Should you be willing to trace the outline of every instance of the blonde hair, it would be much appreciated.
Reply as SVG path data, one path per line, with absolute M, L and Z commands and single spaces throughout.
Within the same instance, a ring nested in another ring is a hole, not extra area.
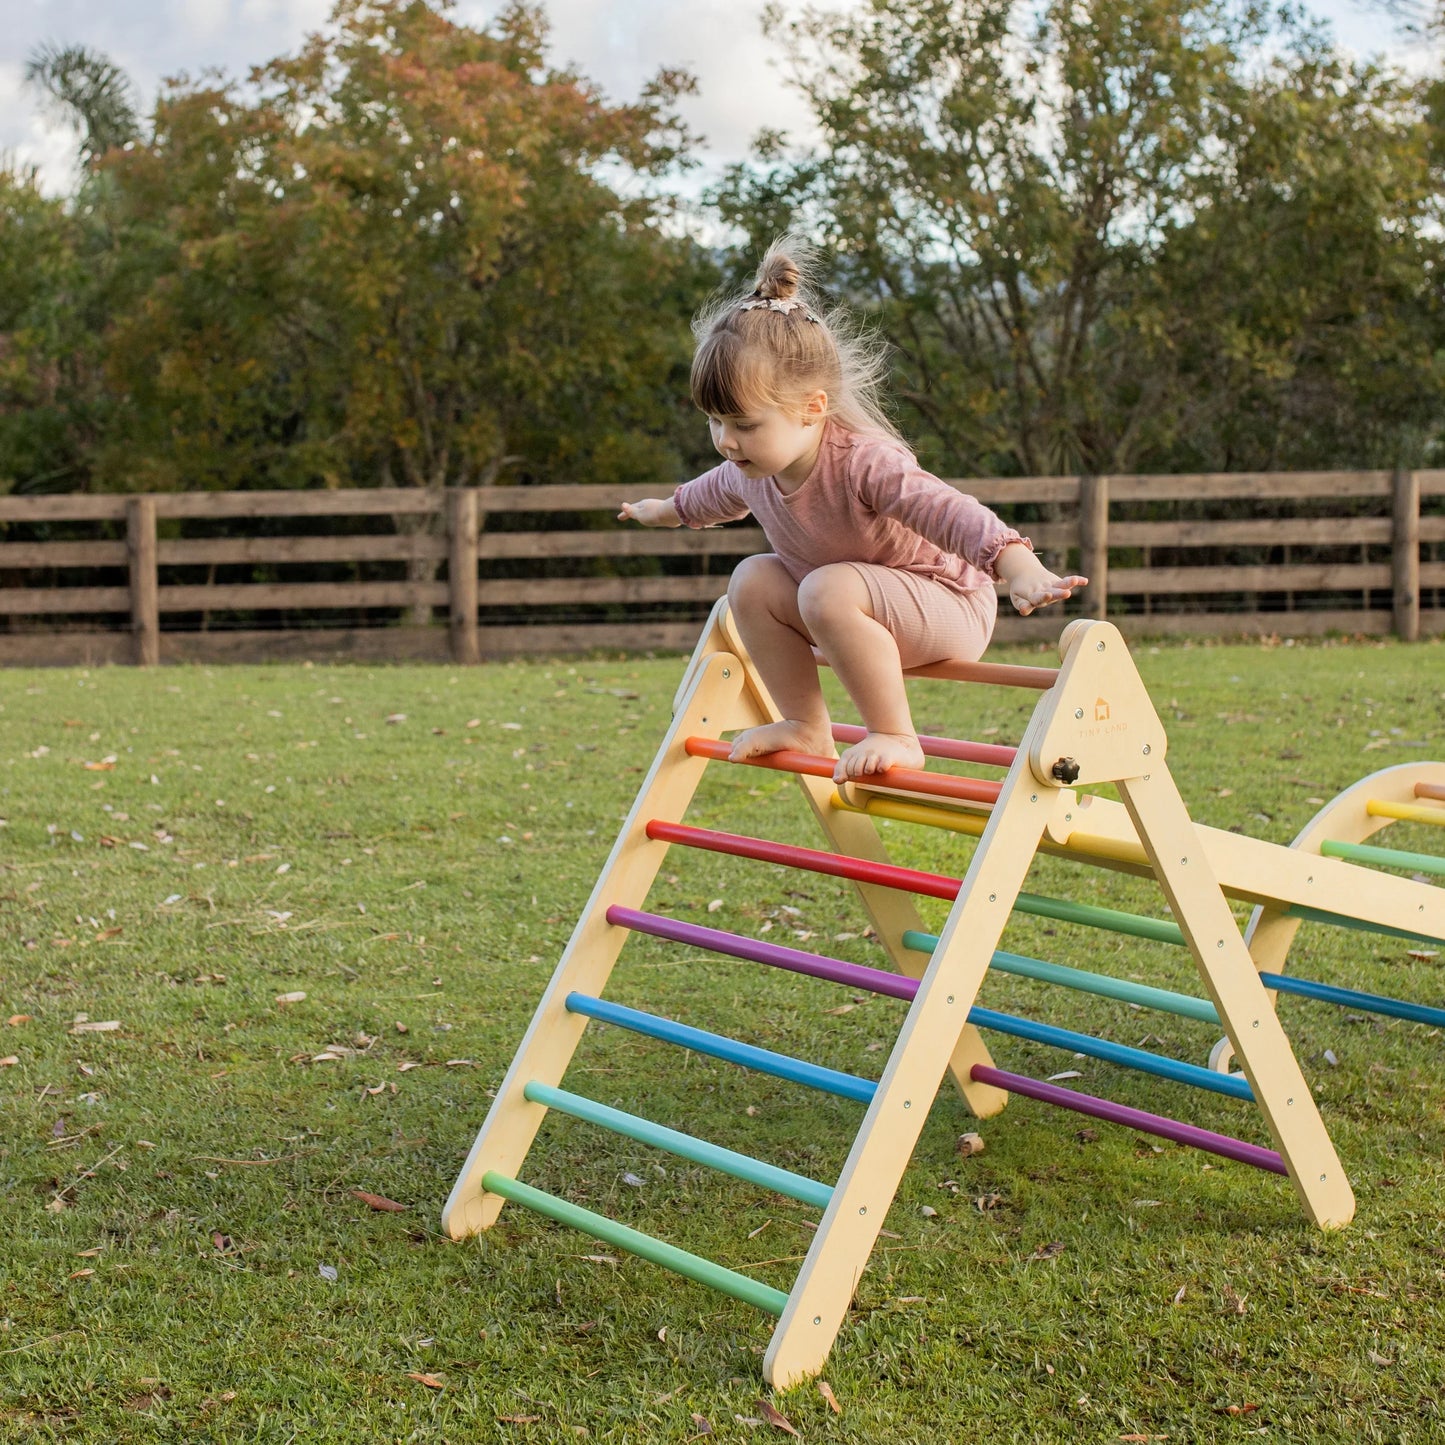
M 711 416 L 740 416 L 768 405 L 801 413 L 804 399 L 819 389 L 827 394 L 827 417 L 852 431 L 902 440 L 882 407 L 878 394 L 887 369 L 886 349 L 839 308 L 826 308 L 813 281 L 815 266 L 812 246 L 793 234 L 774 240 L 758 268 L 751 294 L 719 297 L 694 320 L 693 328 L 697 343 L 691 370 L 691 396 L 698 409 Z

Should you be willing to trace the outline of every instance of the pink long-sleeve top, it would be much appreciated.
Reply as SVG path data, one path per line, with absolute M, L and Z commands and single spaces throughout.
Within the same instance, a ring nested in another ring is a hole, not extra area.
M 786 495 L 772 477 L 750 478 L 729 461 L 678 487 L 672 498 L 682 523 L 695 529 L 752 515 L 763 530 L 772 549 L 796 581 L 823 565 L 839 562 L 873 563 L 927 576 L 960 594 L 993 585 L 998 554 L 1012 542 L 1030 543 L 976 499 L 959 491 L 922 469 L 906 446 L 892 439 L 853 433 L 829 422 L 813 470 L 801 486 Z

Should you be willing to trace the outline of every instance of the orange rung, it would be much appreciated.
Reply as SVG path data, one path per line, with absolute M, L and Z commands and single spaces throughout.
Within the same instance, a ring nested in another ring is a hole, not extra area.
M 994 803 L 1003 787 L 1000 782 L 966 778 L 914 769 L 895 767 L 866 780 L 911 792 L 976 802 Z M 837 760 L 790 750 L 781 750 L 743 760 L 750 765 L 832 779 Z M 691 737 L 685 741 L 685 749 L 689 755 L 727 761 L 733 745 L 723 740 Z

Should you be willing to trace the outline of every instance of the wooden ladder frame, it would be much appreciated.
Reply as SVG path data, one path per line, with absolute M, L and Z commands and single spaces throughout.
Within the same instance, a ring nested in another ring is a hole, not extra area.
M 1184 934 L 1305 1212 L 1321 1228 L 1343 1227 L 1354 1214 L 1354 1195 L 1167 765 L 1165 732 L 1116 627 L 1082 619 L 1064 629 L 1058 680 L 1041 694 L 931 958 L 902 945 L 903 931 L 921 927 L 911 899 L 888 888 L 858 885 L 879 940 L 896 968 L 920 984 L 764 1357 L 764 1375 L 781 1389 L 819 1372 L 836 1338 L 942 1079 L 950 1074 L 969 1108 L 980 1117 L 999 1112 L 1008 1095 L 969 1077 L 973 1065 L 991 1063 L 979 1032 L 966 1021 L 1035 853 L 1077 798 L 1071 784 L 1113 784 Z M 600 995 L 629 931 L 606 922 L 609 906 L 641 907 L 669 846 L 646 836 L 648 820 L 681 821 L 706 764 L 685 751 L 689 736 L 715 737 L 779 716 L 729 624 L 725 600 L 716 607 L 678 689 L 674 719 L 448 1199 L 442 1218 L 443 1231 L 458 1239 L 493 1225 L 504 1201 L 481 1185 L 489 1169 L 515 1179 L 547 1110 L 522 1096 L 528 1080 L 559 1085 L 587 1020 L 564 1007 L 571 991 Z M 833 851 L 882 862 L 888 857 L 871 817 L 832 807 L 833 783 L 803 776 L 801 784 Z

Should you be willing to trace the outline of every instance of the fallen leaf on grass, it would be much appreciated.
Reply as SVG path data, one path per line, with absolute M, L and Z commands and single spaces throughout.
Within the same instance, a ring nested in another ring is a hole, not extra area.
M 761 1398 L 755 1401 L 755 1406 L 761 1413 L 766 1422 L 779 1430 L 796 1437 L 801 1438 L 797 1429 L 778 1411 L 767 1401 Z
M 1143 1442 L 1164 1441 L 1170 1438 L 1167 1434 L 1150 1434 L 1134 1433 L 1119 1436 L 1118 1441 L 1123 1442 L 1134 1442 L 1134 1445 L 1143 1445 Z
M 1233 1416 L 1240 1416 L 1249 1414 L 1258 1410 L 1262 1407 L 1256 1403 L 1246 1403 L 1242 1405 L 1229 1405 L 1221 1408 L 1223 1413 Z
M 116 1031 L 120 1029 L 121 1025 L 119 1021 L 76 1021 L 67 1032 L 73 1035 L 86 1033 Z
M 705 1417 L 695 1412 L 691 1414 L 691 1419 L 699 1436 L 710 1436 L 715 1433 L 710 1423 Z
M 12 1055 L 0 1058 L 0 1068 L 14 1066 L 18 1065 L 20 1061 L 18 1056 Z
M 1051 1241 L 1037 1247 L 1028 1258 L 1032 1261 L 1040 1261 L 1055 1258 L 1064 1251 L 1065 1245 L 1060 1241 Z
M 445 1382 L 434 1374 L 418 1372 L 408 1372 L 407 1378 L 422 1384 L 430 1389 L 441 1390 L 445 1388 Z
M 819 1392 L 830 1408 L 835 1414 L 842 1415 L 841 1406 L 827 1381 L 819 1379 L 818 1384 Z
M 92 1276 L 96 1271 L 92 1268 L 83 1268 L 72 1272 L 66 1277 L 69 1279 L 74 1279 Z
M 1391 1357 L 1387 1357 L 1377 1352 L 1373 1348 L 1367 1351 L 1368 1357 L 1371 1363 L 1378 1367 L 1384 1367 L 1393 1365 L 1395 1360 Z
M 956 1145 L 956 1153 L 964 1157 L 980 1154 L 985 1151 L 985 1142 L 977 1132 L 970 1132 L 959 1136 Z
M 275 996 L 275 1002 L 279 1005 L 288 1005 L 306 1000 L 307 994 L 303 991 L 294 991 Z
M 498 1422 L 505 1423 L 525 1424 L 538 1423 L 543 1418 L 539 1415 L 503 1415 L 496 1417 Z
M 1223 1300 L 1233 1314 L 1243 1316 L 1247 1311 L 1246 1299 L 1236 1294 L 1232 1287 L 1225 1285 L 1222 1290 Z
M 33 1016 L 26 1014 L 14 1014 L 7 1019 L 7 1026 L 12 1027 L 16 1027 L 25 1023 L 32 1021 Z
M 379 1195 L 358 1189 L 352 1189 L 352 1194 L 373 1210 L 384 1212 L 405 1212 L 409 1206 Z

